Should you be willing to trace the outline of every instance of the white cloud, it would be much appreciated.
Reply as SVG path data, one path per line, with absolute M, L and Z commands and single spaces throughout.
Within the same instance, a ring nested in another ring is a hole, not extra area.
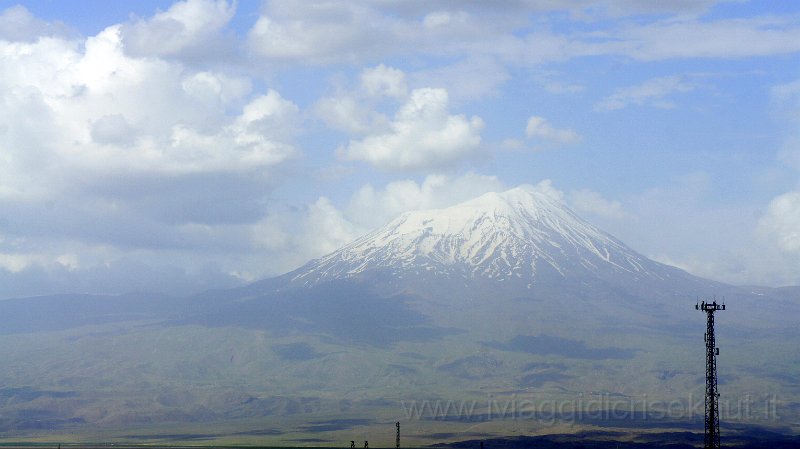
M 620 43 L 619 49 L 623 53 L 640 60 L 658 60 L 680 58 L 739 58 L 786 54 L 800 51 L 800 28 L 795 20 L 789 17 L 771 16 L 753 18 L 713 20 L 702 20 L 695 18 L 676 18 L 625 28 L 614 36 Z
M 275 273 L 282 273 L 298 267 L 308 261 L 330 253 L 358 237 L 363 230 L 344 217 L 343 213 L 334 206 L 329 199 L 323 196 L 319 198 L 313 203 L 293 212 L 284 211 L 279 214 L 271 214 L 250 227 L 249 233 L 254 244 L 270 253 L 268 271 Z
M 800 28 L 791 17 L 769 16 L 714 20 L 702 16 L 714 2 L 617 2 L 597 1 L 573 2 L 566 6 L 561 2 L 508 2 L 503 4 L 472 2 L 415 2 L 411 4 L 399 4 L 395 2 L 306 1 L 300 9 L 296 3 L 286 0 L 270 1 L 248 35 L 248 44 L 253 54 L 264 59 L 321 64 L 333 64 L 383 60 L 408 54 L 440 56 L 461 60 L 468 56 L 501 60 L 511 66 L 525 66 L 589 56 L 619 55 L 639 60 L 660 60 L 680 58 L 741 58 L 795 53 L 800 51 Z M 576 31 L 556 33 L 540 26 L 539 22 L 529 20 L 532 14 L 559 10 L 569 13 L 572 20 L 607 21 L 617 25 L 588 33 Z M 621 18 L 635 16 L 640 20 L 621 22 Z M 581 87 L 571 84 L 570 89 Z
M 231 48 L 226 48 L 226 44 L 222 31 L 235 14 L 235 3 L 230 4 L 225 0 L 185 0 L 173 4 L 168 10 L 157 13 L 149 19 L 140 19 L 122 26 L 121 30 L 122 40 L 127 53 L 137 56 L 184 56 L 194 58 L 215 53 L 221 54 L 230 53 Z
M 449 105 L 453 97 L 451 88 L 456 90 L 456 97 L 463 100 L 474 101 L 494 91 L 496 83 L 504 81 L 509 75 L 495 62 L 471 60 L 438 69 L 414 72 L 409 75 L 399 69 L 381 64 L 377 66 L 364 68 L 359 74 L 357 82 L 350 89 L 338 84 L 334 93 L 318 100 L 313 108 L 315 114 L 325 122 L 330 128 L 357 135 L 376 135 L 391 132 L 390 120 L 384 112 L 410 100 L 409 83 L 420 87 L 417 91 L 434 86 L 446 93 Z M 495 70 L 503 75 L 494 76 Z
M 350 160 L 362 160 L 384 169 L 408 170 L 440 167 L 453 164 L 473 155 L 478 151 L 481 141 L 480 132 L 483 127 L 483 122 L 477 115 L 468 119 L 463 115 L 450 115 L 448 109 L 448 93 L 443 89 L 424 88 L 414 90 L 407 101 L 396 114 L 388 132 L 372 135 L 357 141 L 351 141 L 344 151 L 344 155 Z
M 12 273 L 18 273 L 32 264 L 36 258 L 35 256 L 20 254 L 0 253 L 0 268 L 4 269 Z
M 782 194 L 771 201 L 765 214 L 759 222 L 759 231 L 761 235 L 775 246 L 780 252 L 797 255 L 800 263 L 800 191 Z
M 408 92 L 406 81 L 405 73 L 400 70 L 380 64 L 381 65 L 363 70 L 360 77 L 362 89 L 370 96 L 387 96 L 401 99 L 406 97 Z
M 364 102 L 360 101 L 357 97 L 344 93 L 339 95 L 320 99 L 314 106 L 314 111 L 325 123 L 329 127 L 352 134 L 366 134 L 375 128 L 377 123 L 386 123 L 387 121 L 383 115 L 375 112 Z
M 220 259 L 221 271 L 249 279 L 287 269 L 409 209 L 441 207 L 502 187 L 499 179 L 471 174 L 389 182 L 351 162 L 299 175 L 315 178 L 310 190 L 333 185 L 315 174 L 341 178 L 343 185 L 360 185 L 366 175 L 380 187 L 363 186 L 340 211 L 324 196 L 291 212 L 281 211 L 272 195 L 283 164 L 299 153 L 294 141 L 301 138 L 323 148 L 331 135 L 314 129 L 300 133 L 302 110 L 278 92 L 266 88 L 277 69 L 289 92 L 298 92 L 298 83 L 325 79 L 332 73 L 307 66 L 331 64 L 341 75 L 355 73 L 349 86 L 315 102 L 316 88 L 297 93 L 330 127 L 350 133 L 340 155 L 385 169 L 418 170 L 453 166 L 482 152 L 483 120 L 456 113 L 467 107 L 505 107 L 506 95 L 516 92 L 533 65 L 610 55 L 624 63 L 682 58 L 744 58 L 763 55 L 788 55 L 800 50 L 800 27 L 791 15 L 724 19 L 702 14 L 710 6 L 706 1 L 614 2 L 587 0 L 569 4 L 550 1 L 497 2 L 272 0 L 264 3 L 245 41 L 238 41 L 232 25 L 236 1 L 186 0 L 148 17 L 113 26 L 86 39 L 60 24 L 41 21 L 19 6 L 0 11 L 0 209 L 6 218 L 0 224 L 6 240 L 0 244 L 0 282 L 11 269 L 22 276 L 48 270 L 63 276 L 71 270 L 127 281 L 124 285 L 143 285 L 122 271 L 164 279 L 140 266 L 160 259 L 201 273 L 197 260 Z M 732 277 L 738 267 L 701 263 L 691 249 L 720 247 L 746 225 L 725 226 L 725 222 L 756 220 L 754 210 L 733 210 L 716 217 L 701 210 L 689 191 L 641 195 L 649 205 L 608 200 L 587 189 L 567 195 L 574 208 L 633 234 L 638 243 L 656 242 L 647 249 Z M 673 75 L 618 90 L 597 104 L 600 111 L 637 105 L 672 108 L 674 96 L 697 88 L 690 78 Z M 792 212 L 775 206 L 762 220 L 763 237 L 778 255 L 762 265 L 800 266 L 791 244 Z M 564 144 L 581 140 L 577 132 L 534 116 L 526 134 L 537 143 Z M 550 93 L 574 93 L 582 90 L 581 79 L 558 73 L 533 80 Z M 772 89 L 776 100 L 791 101 L 799 97 L 796 81 Z M 789 141 L 783 159 L 800 167 L 799 146 Z M 507 148 L 523 148 L 533 142 L 514 135 Z M 476 100 L 492 97 L 498 102 L 477 104 Z M 708 223 L 719 224 L 720 231 L 707 231 Z M 686 215 L 705 223 L 684 223 Z M 540 15 L 543 10 L 569 12 Z M 302 78 L 292 79 L 301 66 Z
M 90 128 L 90 134 L 93 141 L 99 144 L 113 145 L 121 147 L 126 147 L 132 145 L 135 141 L 137 137 L 137 132 L 127 121 L 121 114 L 109 114 L 98 118 L 91 123 Z
M 709 174 L 700 172 L 676 179 L 672 184 L 647 190 L 637 195 L 627 195 L 624 201 L 609 200 L 592 191 L 584 190 L 572 191 L 567 195 L 568 203 L 576 212 L 646 256 L 658 261 L 684 269 L 695 275 L 737 285 L 797 285 L 800 281 L 800 243 L 797 234 L 800 224 L 800 192 L 791 192 L 774 199 L 764 213 L 759 204 L 739 204 L 724 206 L 710 202 L 708 197 L 713 196 L 716 182 Z
M 33 267 L 42 267 L 46 269 L 64 269 L 68 271 L 76 271 L 79 267 L 79 262 L 77 254 L 63 254 L 21 253 L 6 253 L 0 252 L 0 268 L 8 272 L 16 274 L 24 271 Z
M 497 177 L 476 174 L 471 172 L 457 177 L 439 174 L 427 175 L 420 184 L 413 180 L 404 180 L 391 182 L 381 189 L 377 189 L 370 185 L 365 185 L 354 193 L 346 210 L 346 216 L 361 229 L 365 231 L 381 226 L 406 211 L 442 208 L 462 202 L 487 192 L 504 190 L 504 185 Z
M 685 269 L 697 275 L 737 285 L 763 285 L 776 286 L 800 284 L 800 191 L 793 191 L 778 196 L 769 203 L 765 212 L 750 226 L 744 226 L 740 223 L 748 211 L 738 210 L 698 210 L 691 213 L 694 221 L 703 223 L 705 228 L 712 229 L 695 245 L 699 248 L 717 248 L 712 255 L 697 250 L 680 252 L 671 257 L 660 256 L 656 259 Z M 749 216 L 756 217 L 752 211 Z
M 274 60 L 296 61 L 301 60 L 310 63 L 332 63 L 344 61 L 351 62 L 362 59 L 367 55 L 382 53 L 383 47 L 392 45 L 395 23 L 387 17 L 370 8 L 368 4 L 359 2 L 334 2 L 312 1 L 304 2 L 301 9 L 295 2 L 278 0 L 269 3 L 248 34 L 248 46 L 255 55 Z
M 303 207 L 271 214 L 249 227 L 248 233 L 254 245 L 270 254 L 269 260 L 261 262 L 260 270 L 268 269 L 271 273 L 283 273 L 299 266 L 311 259 L 330 253 L 369 231 L 384 225 L 404 212 L 411 210 L 443 208 L 465 201 L 487 192 L 504 190 L 505 186 L 496 177 L 467 173 L 460 176 L 452 176 L 437 174 L 427 176 L 420 184 L 413 180 L 392 181 L 379 190 L 370 185 L 364 185 L 353 194 L 345 208 L 337 209 L 329 199 L 323 196 Z
M 772 89 L 772 95 L 777 99 L 783 101 L 794 99 L 800 100 L 800 80 L 795 80 L 795 81 L 775 86 Z
M 582 189 L 570 192 L 569 197 L 569 204 L 578 214 L 595 216 L 615 220 L 619 220 L 631 218 L 629 213 L 625 211 L 622 205 L 619 201 L 608 200 L 598 193 L 587 189 Z
M 152 148 L 153 160 L 148 161 L 149 169 L 178 173 L 184 173 L 214 171 L 238 171 L 247 172 L 255 169 L 273 166 L 291 157 L 295 152 L 294 147 L 287 142 L 292 138 L 298 107 L 291 102 L 282 98 L 276 91 L 271 90 L 266 94 L 255 98 L 245 105 L 240 115 L 234 118 L 231 123 L 212 134 L 203 133 L 196 129 L 178 124 L 172 127 L 168 148 Z
M 500 86 L 511 78 L 507 68 L 493 57 L 469 57 L 454 63 L 435 68 L 416 71 L 408 75 L 416 86 L 433 86 L 446 88 L 451 98 L 463 102 L 473 102 L 488 97 L 500 95 Z
M 122 52 L 119 27 L 111 27 L 88 39 L 83 50 L 73 42 L 49 39 L 30 43 L 0 43 L 5 64 L 0 69 L 3 102 L 0 111 L 6 125 L 14 129 L 13 135 L 0 144 L 6 155 L 16 155 L 0 167 L 4 182 L 15 183 L 14 178 L 23 173 L 41 191 L 55 179 L 67 181 L 71 173 L 94 171 L 98 173 L 142 171 L 181 173 L 229 170 L 250 171 L 275 165 L 290 156 L 294 150 L 290 143 L 298 108 L 272 91 L 243 105 L 238 117 L 229 114 L 250 90 L 249 82 L 220 73 L 188 71 L 179 65 L 158 60 L 129 58 Z M 47 177 L 46 170 L 58 170 L 59 176 Z
M 241 114 L 235 120 L 232 127 L 238 135 L 237 140 L 244 141 L 253 140 L 264 141 L 272 139 L 279 141 L 288 141 L 294 136 L 297 126 L 299 107 L 292 102 L 283 98 L 277 91 L 269 89 L 267 94 L 258 96 L 245 105 Z
M 505 44 L 498 46 L 499 40 L 517 40 L 508 32 L 518 28 L 526 22 L 519 8 L 487 7 L 478 3 L 440 4 L 421 2 L 402 4 L 390 2 L 378 2 L 307 0 L 301 8 L 292 0 L 275 0 L 266 4 L 262 13 L 248 34 L 248 47 L 255 56 L 271 61 L 298 62 L 309 64 L 331 64 L 369 62 L 378 62 L 393 56 L 411 54 L 430 54 L 442 56 L 462 55 L 467 53 L 492 54 L 497 51 L 503 52 Z
M 214 108 L 225 107 L 247 96 L 252 91 L 252 83 L 248 78 L 232 76 L 220 72 L 200 71 L 185 77 L 182 82 L 182 86 L 183 90 L 186 94 L 200 102 L 205 106 L 209 108 Z
M 352 134 L 366 135 L 370 133 L 387 129 L 389 120 L 386 116 L 378 111 L 378 107 L 388 99 L 393 100 L 403 100 L 407 95 L 407 89 L 404 71 L 382 65 L 366 68 L 361 71 L 358 85 L 351 89 L 340 88 L 332 95 L 321 98 L 314 106 L 314 111 L 329 127 Z
M 544 117 L 536 116 L 531 116 L 528 120 L 526 127 L 526 134 L 528 138 L 534 139 L 538 139 L 562 145 L 578 143 L 582 140 L 581 136 L 573 130 L 569 129 L 558 129 L 553 127 Z
M 0 220 L 4 241 L 0 243 L 0 279 L 36 294 L 77 289 L 118 292 L 145 287 L 135 274 L 163 280 L 166 290 L 214 287 L 190 273 L 211 259 L 232 265 L 225 271 L 236 271 L 233 261 L 254 257 L 243 227 L 263 216 L 277 167 L 298 153 L 294 143 L 300 120 L 299 107 L 270 88 L 254 95 L 250 79 L 224 69 L 194 68 L 176 59 L 134 57 L 123 47 L 123 27 L 116 24 L 85 40 L 48 35 L 25 41 L 0 40 L 0 207 L 11 220 Z M 206 280 L 230 285 L 230 277 L 202 272 Z M 176 5 L 170 12 L 198 5 L 219 6 L 223 4 L 186 2 Z M 159 274 L 159 266 L 176 275 L 173 282 Z M 13 287 L 3 288 L 0 295 L 8 295 Z
M 360 235 L 354 225 L 344 218 L 343 214 L 325 197 L 320 197 L 309 209 L 308 219 L 303 225 L 302 229 L 304 234 L 303 243 L 310 249 L 320 255 L 329 253 L 348 243 Z M 319 232 L 324 228 L 325 232 Z
M 684 93 L 694 89 L 693 85 L 680 76 L 667 76 L 648 80 L 638 85 L 619 89 L 615 93 L 599 102 L 595 105 L 595 109 L 601 111 L 609 111 L 621 109 L 631 105 L 647 105 L 662 108 L 671 108 L 675 106 L 673 102 L 669 99 L 669 96 L 676 93 Z
M 435 11 L 425 15 L 422 21 L 424 26 L 429 29 L 442 28 L 453 25 L 455 23 L 463 23 L 469 20 L 468 15 L 462 11 L 454 13 L 447 11 Z
M 0 15 L 0 39 L 15 42 L 31 42 L 42 36 L 64 36 L 69 34 L 68 28 L 63 24 L 58 22 L 54 23 L 47 22 L 37 18 L 30 13 L 24 6 L 19 5 L 15 5 L 3 11 Z
M 549 179 L 545 179 L 534 185 L 530 185 L 528 184 L 520 186 L 546 195 L 559 202 L 564 202 L 565 196 L 563 192 L 553 186 L 552 180 Z
M 352 134 L 364 135 L 388 130 L 389 119 L 378 109 L 387 102 L 402 101 L 408 97 L 408 91 L 405 72 L 382 64 L 374 67 L 367 67 L 360 72 L 358 84 L 351 89 L 339 87 L 334 94 L 320 99 L 314 106 L 314 111 L 329 127 Z
M 198 261 L 196 255 L 181 258 L 167 251 L 149 254 L 149 259 L 142 253 L 125 253 L 94 247 L 75 248 L 81 254 L 52 252 L 22 253 L 0 253 L 0 298 L 66 293 L 81 293 L 86 292 L 114 294 L 122 292 L 159 290 L 166 293 L 183 294 L 190 292 L 200 292 L 211 288 L 232 287 L 241 282 L 222 271 L 221 267 L 205 261 Z M 102 260 L 98 263 L 84 263 L 84 259 L 89 259 L 102 253 Z

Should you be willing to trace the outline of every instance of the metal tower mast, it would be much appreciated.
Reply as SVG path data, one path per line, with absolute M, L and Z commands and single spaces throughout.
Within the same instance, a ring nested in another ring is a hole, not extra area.
M 719 398 L 717 378 L 716 356 L 719 355 L 719 349 L 715 345 L 714 320 L 714 312 L 721 310 L 725 310 L 725 304 L 718 305 L 715 300 L 711 303 L 702 302 L 696 305 L 696 309 L 707 313 L 707 328 L 705 336 L 706 350 L 706 377 L 705 400 L 705 426 L 704 449 L 716 449 L 720 448 L 719 420 Z

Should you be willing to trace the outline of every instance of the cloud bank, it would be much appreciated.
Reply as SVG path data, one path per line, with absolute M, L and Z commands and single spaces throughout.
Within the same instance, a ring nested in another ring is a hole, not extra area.
M 798 149 L 798 81 L 781 69 L 800 49 L 800 28 L 794 14 L 767 13 L 759 5 L 743 4 L 722 14 L 716 2 L 635 2 L 583 1 L 457 2 L 275 0 L 259 5 L 221 0 L 184 0 L 145 13 L 127 15 L 88 35 L 74 24 L 42 19 L 21 5 L 0 12 L 0 297 L 69 291 L 118 292 L 147 289 L 183 293 L 279 274 L 328 251 L 409 209 L 444 207 L 488 191 L 553 179 L 551 187 L 578 211 L 644 252 L 719 279 L 780 284 L 800 282 L 800 255 L 796 249 Z M 742 174 L 732 205 L 721 200 L 714 169 Z M 725 241 L 742 242 L 730 256 L 742 262 L 735 265 L 713 264 L 691 246 L 710 252 L 726 247 Z M 688 215 L 728 229 L 711 235 L 699 225 L 684 224 Z M 675 153 L 674 158 L 649 152 L 650 142 Z M 663 119 L 673 134 L 647 128 Z M 507 151 L 503 149 L 559 149 L 559 151 Z M 704 147 L 691 141 L 716 138 Z

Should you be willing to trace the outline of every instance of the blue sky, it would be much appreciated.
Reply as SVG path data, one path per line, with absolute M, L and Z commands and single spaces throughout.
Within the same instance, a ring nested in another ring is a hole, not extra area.
M 795 2 L 700 1 L 399 1 L 294 1 L 238 2 L 191 0 L 180 2 L 0 2 L 0 297 L 66 292 L 117 293 L 150 289 L 178 294 L 233 285 L 286 272 L 411 209 L 445 207 L 480 194 L 524 184 L 550 183 L 576 212 L 649 257 L 715 279 L 739 284 L 798 285 L 800 280 L 800 8 Z

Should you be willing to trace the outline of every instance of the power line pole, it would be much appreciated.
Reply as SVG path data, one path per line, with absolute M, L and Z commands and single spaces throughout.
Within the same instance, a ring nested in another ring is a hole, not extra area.
M 400 421 L 396 422 L 396 449 L 399 449 L 400 447 Z
M 719 398 L 717 377 L 716 356 L 719 355 L 719 349 L 715 345 L 714 320 L 714 312 L 721 310 L 725 310 L 725 304 L 718 305 L 715 300 L 711 303 L 702 302 L 696 305 L 696 309 L 707 313 L 707 328 L 705 336 L 706 350 L 706 377 L 705 400 L 705 426 L 704 449 L 720 449 L 719 418 Z

